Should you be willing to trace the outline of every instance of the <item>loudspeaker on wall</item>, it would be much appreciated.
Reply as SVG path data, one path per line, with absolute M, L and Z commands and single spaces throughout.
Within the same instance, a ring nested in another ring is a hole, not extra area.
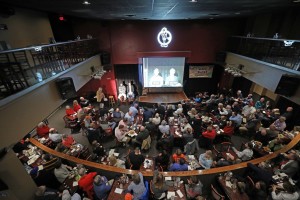
M 70 77 L 63 77 L 65 78 L 60 78 L 56 80 L 56 85 L 60 94 L 62 99 L 68 99 L 77 97 L 76 91 L 75 88 L 73 81 L 74 80 Z

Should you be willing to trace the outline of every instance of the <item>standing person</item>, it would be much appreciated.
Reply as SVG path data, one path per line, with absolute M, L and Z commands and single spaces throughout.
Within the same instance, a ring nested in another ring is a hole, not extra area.
M 133 198 L 134 196 L 133 200 L 139 200 L 143 195 L 146 189 L 145 185 L 144 184 L 143 176 L 141 172 L 137 173 L 139 174 L 134 174 L 132 179 L 133 179 L 129 186 L 128 187 L 128 191 L 132 191 L 133 193 Z
M 94 98 L 96 98 L 98 103 L 100 103 L 100 108 L 103 108 L 104 106 L 104 102 L 105 94 L 103 93 L 103 89 L 100 87 L 99 87 L 96 93 L 96 97 Z
M 134 151 L 130 152 L 128 158 L 129 163 L 128 164 L 127 162 L 127 168 L 130 168 L 131 167 L 132 170 L 139 170 L 145 159 L 146 158 L 142 155 L 139 147 L 136 147 Z M 128 166 L 128 165 L 132 165 L 130 166 Z
M 163 84 L 163 79 L 161 75 L 158 74 L 160 73 L 158 68 L 155 68 L 154 71 L 153 75 L 150 79 L 149 86 L 152 87 L 161 87 Z
M 168 190 L 168 186 L 164 183 L 164 179 L 163 175 L 156 170 L 155 172 L 154 170 L 154 174 L 151 187 L 154 195 L 155 200 L 156 199 L 164 199 L 166 197 L 166 193 Z

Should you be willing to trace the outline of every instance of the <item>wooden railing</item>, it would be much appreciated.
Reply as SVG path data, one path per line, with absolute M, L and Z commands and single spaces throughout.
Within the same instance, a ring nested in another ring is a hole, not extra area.
M 183 177 L 188 176 L 203 175 L 216 174 L 223 173 L 228 171 L 232 171 L 247 167 L 247 163 L 257 164 L 264 161 L 272 159 L 276 157 L 281 153 L 285 153 L 294 147 L 300 140 L 300 134 L 297 134 L 291 142 L 286 145 L 281 149 L 268 155 L 255 159 L 245 162 L 228 166 L 213 168 L 205 170 L 194 170 L 190 171 L 172 172 L 163 172 L 165 176 L 179 176 Z M 82 164 L 86 166 L 116 173 L 125 174 L 133 174 L 137 172 L 134 170 L 124 169 L 116 167 L 101 164 L 89 161 L 84 160 L 62 153 L 56 151 L 45 146 L 35 139 L 30 137 L 30 142 L 34 145 L 46 152 L 53 155 L 69 161 L 75 163 Z M 142 171 L 143 175 L 149 177 L 153 176 L 153 171 Z

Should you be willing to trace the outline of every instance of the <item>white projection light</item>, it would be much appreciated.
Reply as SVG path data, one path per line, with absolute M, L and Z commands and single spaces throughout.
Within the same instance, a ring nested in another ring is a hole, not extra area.
M 171 32 L 166 29 L 168 28 L 163 27 L 165 28 L 162 28 L 160 32 L 159 32 L 157 36 L 157 40 L 161 47 L 166 47 L 164 48 L 168 47 L 168 46 L 172 40 L 172 36 Z

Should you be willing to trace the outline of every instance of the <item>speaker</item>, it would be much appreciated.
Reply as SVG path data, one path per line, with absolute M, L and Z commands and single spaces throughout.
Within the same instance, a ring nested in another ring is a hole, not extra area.
M 111 62 L 111 58 L 110 53 L 106 52 L 105 52 L 101 54 L 101 64 L 104 65 L 109 65 Z
M 294 95 L 298 88 L 300 81 L 300 77 L 293 76 L 287 75 L 282 75 L 282 76 L 279 82 L 275 91 L 276 94 L 283 95 L 289 97 Z
M 68 99 L 77 97 L 76 91 L 75 88 L 73 81 L 74 80 L 70 77 L 65 77 L 56 80 L 56 85 L 60 94 L 62 99 Z

